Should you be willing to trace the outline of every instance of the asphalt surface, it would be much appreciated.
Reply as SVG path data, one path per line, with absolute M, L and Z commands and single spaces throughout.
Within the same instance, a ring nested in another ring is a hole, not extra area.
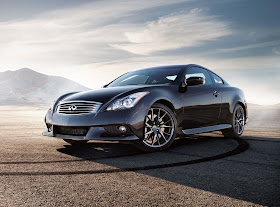
M 258 130 L 249 126 L 241 139 L 224 139 L 219 132 L 193 136 L 187 139 L 177 139 L 169 150 L 156 153 L 142 153 L 131 144 L 93 142 L 78 146 L 72 146 L 59 139 L 44 137 L 40 134 L 44 130 L 43 117 L 43 112 L 39 110 L 22 109 L 20 113 L 3 107 L 0 111 L 0 206 L 207 206 L 280 206 L 280 131 L 276 128 Z

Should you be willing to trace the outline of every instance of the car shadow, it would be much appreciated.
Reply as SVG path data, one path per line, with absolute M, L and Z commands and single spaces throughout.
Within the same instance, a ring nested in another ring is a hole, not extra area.
M 113 167 L 111 170 L 96 171 L 94 170 L 85 172 L 88 174 L 101 173 L 111 173 L 127 171 L 134 171 L 140 173 L 198 189 L 262 205 L 274 206 L 278 202 L 274 200 L 277 197 L 279 184 L 275 184 L 279 176 L 275 173 L 280 172 L 277 170 L 271 175 L 274 165 L 270 166 L 263 164 L 256 164 L 254 160 L 261 159 L 257 157 L 251 158 L 257 154 L 249 147 L 248 142 L 240 139 L 235 140 L 222 138 L 219 134 L 213 134 L 209 135 L 197 135 L 182 139 L 176 139 L 171 147 L 167 150 L 162 152 L 148 153 L 144 153 L 140 151 L 132 145 L 121 143 L 110 143 L 92 142 L 76 146 L 66 145 L 56 151 L 85 160 Z M 272 141 L 269 139 L 264 144 L 273 145 Z M 257 138 L 248 136 L 244 139 L 255 139 Z M 261 140 L 266 140 L 266 138 L 261 138 Z M 266 181 L 269 177 L 269 182 Z

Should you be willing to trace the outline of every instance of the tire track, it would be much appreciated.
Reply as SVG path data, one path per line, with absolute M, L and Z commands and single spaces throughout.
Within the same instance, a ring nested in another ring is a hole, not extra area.
M 98 170 L 76 171 L 54 172 L 2 172 L 1 171 L 0 176 L 41 176 L 62 175 L 66 175 L 99 174 L 113 173 L 124 172 L 133 172 L 147 170 L 161 169 L 164 168 L 175 167 L 182 166 L 207 162 L 224 158 L 239 154 L 245 151 L 249 148 L 249 143 L 244 140 L 237 138 L 238 139 L 234 139 L 238 144 L 238 146 L 234 149 L 225 153 L 203 158 L 193 160 L 178 162 L 166 164 L 154 165 L 137 167 L 125 168 L 110 169 Z
M 146 154 L 144 153 L 132 153 L 130 154 L 126 154 L 111 156 L 101 157 L 93 159 L 83 159 L 61 160 L 57 160 L 37 161 L 26 161 L 8 162 L 0 162 L 0 164 L 10 165 L 19 164 L 48 164 L 57 163 L 74 162 L 78 162 L 93 161 L 106 159 L 119 158 L 123 157 L 132 156 L 143 154 Z

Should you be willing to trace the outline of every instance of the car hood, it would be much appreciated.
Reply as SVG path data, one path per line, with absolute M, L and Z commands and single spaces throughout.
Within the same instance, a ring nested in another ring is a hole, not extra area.
M 125 93 L 130 91 L 133 92 L 133 91 L 137 92 L 139 88 L 140 90 L 143 89 L 150 87 L 152 87 L 147 85 L 143 86 L 144 85 L 140 86 L 128 86 L 116 87 L 102 88 L 97 90 L 93 90 L 81 92 L 76 93 L 66 97 L 61 101 L 78 101 L 76 100 L 83 101 L 93 101 L 103 103 L 105 103 L 118 96 L 120 96 Z

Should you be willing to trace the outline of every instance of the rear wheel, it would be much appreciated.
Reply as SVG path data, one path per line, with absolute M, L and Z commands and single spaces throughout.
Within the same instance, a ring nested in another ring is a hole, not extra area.
M 88 142 L 88 140 L 75 140 L 67 139 L 63 139 L 64 141 L 72 145 L 75 145 L 84 144 Z
M 223 132 L 224 137 L 235 138 L 240 137 L 242 134 L 244 130 L 245 122 L 245 113 L 243 107 L 239 104 L 237 104 L 234 109 L 233 113 L 233 117 L 231 118 L 231 122 L 232 128 L 226 129 L 221 131 Z
M 176 134 L 176 125 L 177 125 L 175 116 L 172 110 L 166 106 L 162 104 L 154 104 L 150 109 L 144 121 L 145 122 L 144 135 L 144 139 L 136 142 L 136 147 L 143 151 L 159 151 L 163 150 L 167 148 L 171 145 L 175 138 Z

